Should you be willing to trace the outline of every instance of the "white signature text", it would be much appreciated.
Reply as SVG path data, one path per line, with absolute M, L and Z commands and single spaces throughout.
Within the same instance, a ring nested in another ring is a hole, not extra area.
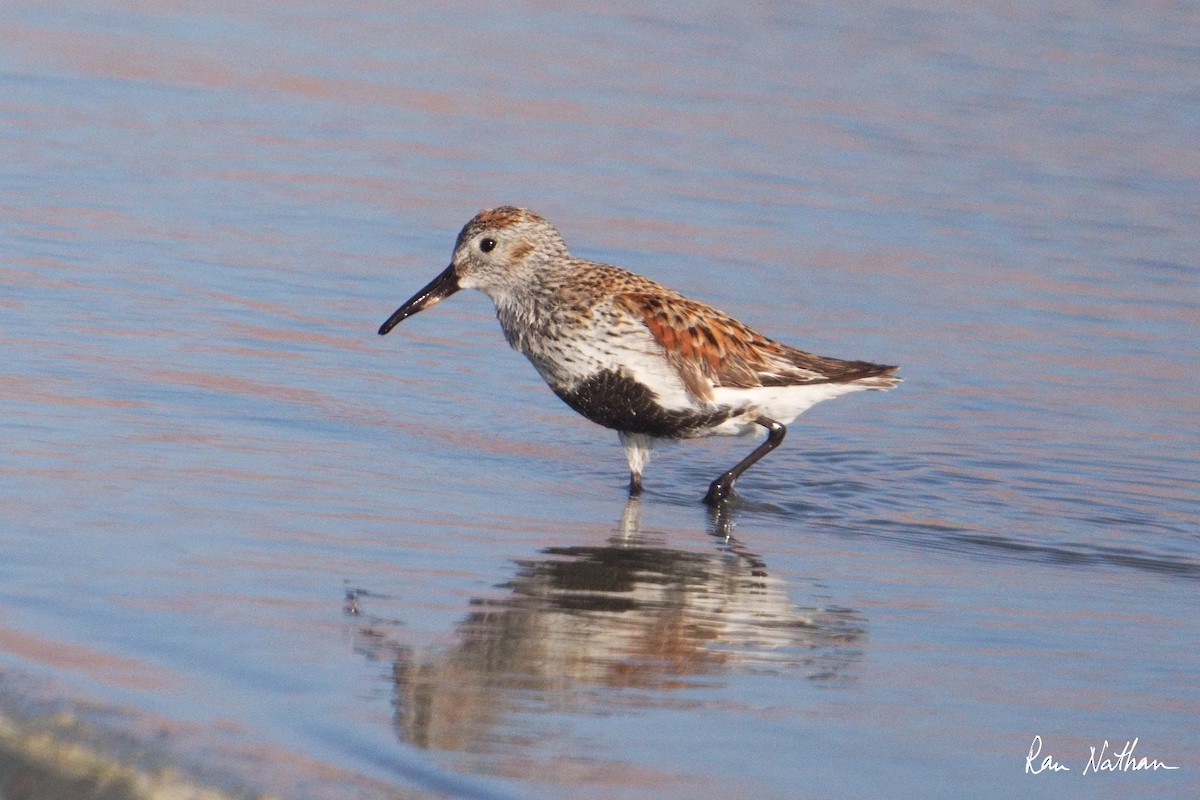
M 1090 752 L 1081 774 L 1086 775 L 1107 772 L 1111 773 L 1168 770 L 1176 770 L 1179 766 L 1171 766 L 1158 758 L 1138 757 L 1134 754 L 1140 739 L 1126 740 L 1119 751 L 1106 739 L 1098 749 L 1094 746 L 1089 747 Z M 1072 769 L 1052 754 L 1042 755 L 1043 745 L 1040 735 L 1035 735 L 1029 749 L 1025 762 L 1025 774 L 1037 775 L 1046 772 L 1070 772 Z

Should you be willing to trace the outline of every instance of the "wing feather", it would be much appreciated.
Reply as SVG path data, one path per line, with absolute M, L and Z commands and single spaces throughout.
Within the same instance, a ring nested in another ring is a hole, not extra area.
M 896 367 L 819 356 L 776 342 L 754 331 L 723 312 L 672 292 L 662 293 L 624 292 L 613 298 L 617 304 L 643 322 L 693 396 L 703 401 L 711 401 L 714 387 L 744 388 L 852 382 L 872 378 L 880 382 L 895 381 L 889 375 Z

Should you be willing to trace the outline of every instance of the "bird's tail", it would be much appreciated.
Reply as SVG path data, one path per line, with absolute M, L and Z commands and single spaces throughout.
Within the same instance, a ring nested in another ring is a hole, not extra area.
M 872 390 L 886 390 L 894 387 L 903 380 L 893 373 L 900 367 L 896 366 L 888 366 L 880 365 L 878 372 L 864 376 L 853 381 L 854 384 Z

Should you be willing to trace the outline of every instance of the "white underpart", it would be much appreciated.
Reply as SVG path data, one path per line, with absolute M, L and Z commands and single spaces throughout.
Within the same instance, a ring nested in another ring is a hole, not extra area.
M 686 405 L 677 407 L 700 409 L 724 407 L 745 408 L 744 412 L 713 428 L 696 431 L 694 437 L 742 435 L 762 435 L 767 429 L 755 421 L 761 416 L 786 425 L 814 404 L 849 393 L 878 387 L 858 384 L 814 384 L 796 386 L 739 388 L 713 387 L 714 401 L 710 406 L 690 399 Z M 632 475 L 640 476 L 648 462 L 656 439 L 647 435 L 618 432 Z
M 677 371 L 663 356 L 661 346 L 643 327 L 637 336 L 623 337 L 619 363 L 612 364 L 608 368 L 617 369 L 653 390 L 660 405 L 669 410 L 681 410 L 711 408 L 708 404 L 700 402 L 687 390 Z
M 743 388 L 713 387 L 714 403 L 717 407 L 745 408 L 746 412 L 740 416 L 729 420 L 702 435 L 737 435 L 764 430 L 753 421 L 760 415 L 785 425 L 789 424 L 799 415 L 817 403 L 873 387 L 857 383 L 820 383 L 803 385 Z
M 664 408 L 673 410 L 706 408 L 691 396 L 677 372 L 664 356 L 661 346 L 643 325 L 631 323 L 620 329 L 620 336 L 611 336 L 612 323 L 598 323 L 593 320 L 591 330 L 585 335 L 573 336 L 569 339 L 522 343 L 518 348 L 527 356 L 548 383 L 569 389 L 598 372 L 609 371 L 623 374 L 651 388 Z

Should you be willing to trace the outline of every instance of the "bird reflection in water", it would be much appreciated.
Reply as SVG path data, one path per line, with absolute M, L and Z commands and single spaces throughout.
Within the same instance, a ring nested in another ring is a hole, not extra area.
M 522 560 L 499 598 L 472 600 L 472 611 L 456 626 L 453 646 L 435 649 L 395 641 L 396 622 L 370 619 L 363 608 L 372 595 L 357 589 L 347 594 L 347 612 L 365 623 L 357 630 L 359 651 L 373 659 L 392 661 L 396 731 L 404 741 L 417 747 L 483 753 L 526 741 L 538 727 L 527 716 L 538 713 L 610 713 L 623 705 L 640 708 L 671 704 L 675 688 L 716 686 L 736 671 L 773 671 L 820 681 L 850 680 L 865 634 L 860 614 L 844 608 L 801 608 L 790 602 L 784 582 L 769 576 L 764 562 L 732 536 L 728 507 L 713 510 L 709 533 L 718 544 L 712 552 L 699 552 L 654 546 L 642 541 L 638 497 L 626 504 L 619 528 L 604 546 L 547 547 L 537 559 Z M 524 715 L 518 726 L 511 717 Z

